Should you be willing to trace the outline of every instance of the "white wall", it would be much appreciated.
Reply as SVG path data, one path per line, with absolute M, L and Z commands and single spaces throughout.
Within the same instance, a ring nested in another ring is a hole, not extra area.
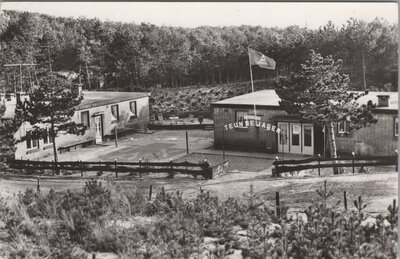
M 120 123 L 112 123 L 112 119 L 111 106 L 115 104 L 94 107 L 77 111 L 71 119 L 77 123 L 81 123 L 81 112 L 89 111 L 90 127 L 86 131 L 84 135 L 79 136 L 68 134 L 60 134 L 56 139 L 57 148 L 73 143 L 85 141 L 94 140 L 96 131 L 94 117 L 91 115 L 98 113 L 103 115 L 103 126 L 104 135 L 113 135 L 116 125 L 120 128 L 142 129 L 147 128 L 149 121 L 149 97 L 144 97 L 138 99 L 126 101 L 118 103 L 119 107 Z M 16 144 L 15 159 L 25 159 L 36 160 L 39 158 L 53 154 L 52 146 L 51 144 L 44 146 L 43 140 L 39 139 L 39 148 L 27 150 L 27 146 L 25 141 Z M 15 138 L 18 139 L 28 131 L 32 129 L 29 123 L 25 122 L 15 134 Z M 129 105 L 131 101 L 136 101 L 137 105 L 137 118 L 129 121 L 130 109 Z

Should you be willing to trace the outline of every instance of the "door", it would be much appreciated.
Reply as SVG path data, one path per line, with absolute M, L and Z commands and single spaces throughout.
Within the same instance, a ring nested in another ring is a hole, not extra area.
M 303 154 L 313 155 L 314 153 L 314 128 L 312 124 L 302 124 L 302 129 L 303 137 L 302 135 L 303 143 Z
M 290 149 L 289 151 L 289 124 L 286 122 L 278 122 L 278 128 L 282 129 L 281 130 L 281 132 L 278 136 L 278 152 L 287 153 L 289 153 Z
M 94 117 L 95 121 L 96 132 L 95 139 L 96 144 L 102 143 L 103 141 L 103 123 L 102 116 L 100 115 Z
M 289 140 L 290 146 L 290 153 L 292 153 L 301 154 L 302 152 L 302 147 L 301 149 L 302 141 L 302 136 L 301 131 L 302 133 L 302 128 L 300 123 L 290 123 L 290 142 Z

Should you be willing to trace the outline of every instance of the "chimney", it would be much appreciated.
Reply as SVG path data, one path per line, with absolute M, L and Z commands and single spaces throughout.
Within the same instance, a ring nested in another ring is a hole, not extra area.
M 389 105 L 389 95 L 377 95 L 378 99 L 378 107 L 388 107 Z

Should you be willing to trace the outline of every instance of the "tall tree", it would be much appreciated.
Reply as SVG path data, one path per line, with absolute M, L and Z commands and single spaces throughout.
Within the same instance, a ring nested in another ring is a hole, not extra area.
M 0 120 L 0 149 L 1 157 L 0 161 L 8 160 L 10 159 L 14 159 L 14 155 L 16 148 L 15 149 L 15 144 L 16 142 L 14 138 L 14 134 L 18 129 L 20 126 L 22 122 L 20 116 L 14 116 L 14 118 L 5 120 Z M 1 104 L 0 105 L 0 118 L 3 116 L 6 109 L 5 105 Z
M 375 106 L 370 100 L 367 105 L 361 105 L 355 101 L 362 96 L 368 94 L 368 92 L 360 93 L 349 92 L 349 76 L 339 73 L 343 62 L 340 60 L 335 61 L 331 56 L 324 57 L 312 51 L 306 63 L 302 65 L 302 69 L 299 73 L 293 74 L 289 77 L 280 77 L 276 85 L 276 91 L 281 100 L 279 105 L 290 114 L 294 114 L 305 120 L 327 128 L 330 151 L 332 158 L 337 158 L 337 153 L 334 126 L 338 121 L 345 120 L 351 122 L 351 128 L 359 128 L 364 126 L 369 123 L 373 123 L 377 121 L 373 116 L 372 111 Z
M 39 62 L 45 62 L 47 61 L 49 68 L 50 73 L 52 73 L 53 69 L 52 62 L 53 64 L 54 57 L 58 50 L 57 37 L 55 31 L 51 30 L 50 26 L 46 26 L 45 30 L 42 37 L 38 41 L 40 52 L 38 59 Z
M 30 136 L 24 136 L 18 141 L 24 141 L 29 137 L 38 138 L 36 139 L 50 137 L 52 141 L 53 147 L 54 162 L 57 164 L 58 160 L 57 151 L 56 138 L 61 134 L 70 134 L 83 135 L 86 129 L 85 125 L 78 124 L 71 120 L 75 112 L 75 107 L 80 104 L 83 98 L 79 95 L 78 91 L 72 90 L 72 84 L 65 79 L 52 74 L 40 77 L 39 85 L 32 90 L 29 96 L 29 100 L 17 105 L 16 113 L 20 115 L 23 120 L 28 122 L 32 125 L 33 129 L 30 133 Z

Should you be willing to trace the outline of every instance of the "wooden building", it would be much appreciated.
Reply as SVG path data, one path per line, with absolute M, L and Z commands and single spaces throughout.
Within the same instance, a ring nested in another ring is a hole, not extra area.
M 317 154 L 325 155 L 329 152 L 325 134 L 323 128 L 288 114 L 279 106 L 280 99 L 274 90 L 264 90 L 223 100 L 212 104 L 214 120 L 214 141 L 217 148 L 235 149 L 276 153 L 281 152 L 286 153 L 312 155 Z M 378 122 L 358 130 L 350 130 L 349 122 L 343 121 L 336 124 L 335 129 L 337 149 L 339 154 L 349 154 L 353 153 L 365 155 L 393 155 L 397 148 L 398 138 L 398 92 L 369 92 L 369 94 L 356 100 L 361 104 L 365 104 L 370 100 L 377 105 L 374 115 Z M 254 114 L 254 104 L 256 104 L 256 114 Z
M 150 93 L 130 92 L 111 92 L 89 91 L 82 91 L 83 99 L 80 105 L 75 108 L 76 110 L 72 120 L 78 123 L 82 123 L 88 127 L 84 135 L 79 136 L 67 134 L 60 134 L 57 138 L 56 143 L 59 150 L 71 146 L 87 144 L 101 144 L 105 139 L 114 137 L 114 130 L 118 128 L 117 132 L 128 129 L 131 130 L 146 130 L 149 123 L 149 99 Z M 16 145 L 15 159 L 36 159 L 47 155 L 52 154 L 52 140 L 48 138 L 46 139 L 29 139 Z M 33 127 L 26 121 L 15 134 L 15 138 L 18 139 L 31 131 Z

